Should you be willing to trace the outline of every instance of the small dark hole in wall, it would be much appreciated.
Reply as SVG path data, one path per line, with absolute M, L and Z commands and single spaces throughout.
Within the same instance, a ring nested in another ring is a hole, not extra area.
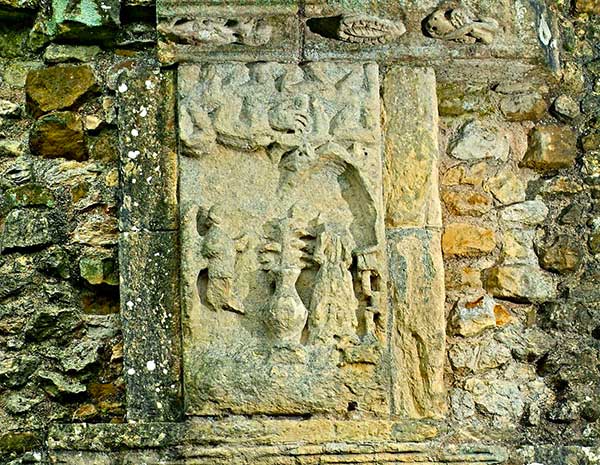
M 597 326 L 591 333 L 592 337 L 596 339 L 600 339 L 600 326 Z
M 351 401 L 348 403 L 347 410 L 348 412 L 355 411 L 358 409 L 358 403 L 355 401 Z

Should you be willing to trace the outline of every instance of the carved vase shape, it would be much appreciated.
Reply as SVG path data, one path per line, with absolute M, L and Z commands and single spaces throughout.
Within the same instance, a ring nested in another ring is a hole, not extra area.
M 269 320 L 268 323 L 273 335 L 278 341 L 282 342 L 298 344 L 300 342 L 303 330 L 306 324 L 308 315 L 308 310 L 302 301 L 296 289 L 295 284 L 300 274 L 301 269 L 291 268 L 285 268 L 277 271 L 276 289 L 267 312 Z

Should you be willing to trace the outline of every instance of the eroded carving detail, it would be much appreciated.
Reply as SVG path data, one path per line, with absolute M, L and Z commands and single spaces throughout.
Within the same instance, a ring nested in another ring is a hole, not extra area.
M 185 19 L 176 19 L 167 24 L 159 24 L 158 30 L 173 42 L 194 45 L 199 45 L 203 44 L 218 45 L 238 44 L 256 47 L 267 44 L 271 40 L 272 29 L 264 19 L 252 17 L 234 18 L 214 18 L 200 18 L 191 20 Z
M 404 24 L 400 21 L 394 21 L 373 16 L 357 14 L 345 14 L 333 17 L 311 18 L 307 23 L 309 28 L 314 32 L 322 36 L 335 39 L 346 42 L 362 44 L 377 45 L 381 45 L 392 41 L 403 35 L 406 31 Z
M 381 141 L 378 72 L 377 65 L 312 63 L 302 66 L 267 63 L 246 64 L 192 65 L 182 68 L 180 92 L 180 132 L 184 156 L 181 161 L 182 241 L 185 323 L 189 337 L 184 340 L 189 412 L 207 414 L 224 410 L 243 413 L 292 413 L 322 411 L 344 411 L 358 396 L 364 411 L 387 411 L 387 393 L 383 377 L 386 371 L 382 348 L 386 338 L 386 308 L 383 287 L 385 261 L 379 251 L 384 249 L 381 179 Z M 210 211 L 205 226 L 188 225 L 194 211 Z M 230 311 L 211 313 L 210 306 Z
M 495 36 L 500 30 L 498 22 L 494 19 L 489 17 L 478 17 L 474 15 L 463 6 L 454 8 L 445 8 L 437 9 L 426 18 L 424 26 L 427 34 L 434 38 L 445 40 L 450 40 L 463 43 L 473 43 L 480 42 L 484 44 L 491 44 Z

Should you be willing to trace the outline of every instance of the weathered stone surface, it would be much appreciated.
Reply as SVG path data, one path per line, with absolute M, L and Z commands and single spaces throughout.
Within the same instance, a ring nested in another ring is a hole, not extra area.
M 74 395 L 83 394 L 86 390 L 85 385 L 76 380 L 70 378 L 70 377 L 54 372 L 44 370 L 37 373 L 38 378 L 44 383 L 44 388 L 48 394 L 55 397 L 61 395 Z
M 290 57 L 299 57 L 301 53 L 301 45 L 300 22 L 298 16 L 299 4 L 294 1 L 259 3 L 242 3 L 233 9 L 230 5 L 217 2 L 203 5 L 196 9 L 172 0 L 160 0 L 157 4 L 157 10 L 159 39 L 159 58 L 163 64 L 186 61 L 195 61 L 199 58 L 204 61 L 242 60 L 247 62 L 264 60 L 285 62 L 290 61 Z
M 552 107 L 553 112 L 560 118 L 567 121 L 577 118 L 581 113 L 579 103 L 572 98 L 566 95 L 559 95 L 554 101 Z
M 441 226 L 441 210 L 437 185 L 438 171 L 438 128 L 437 103 L 434 74 L 431 69 L 394 67 L 389 69 L 383 84 L 383 102 L 385 114 L 384 127 L 385 143 L 384 192 L 386 215 L 386 225 L 390 227 L 410 227 Z
M 46 115 L 37 120 L 32 128 L 29 141 L 30 149 L 33 153 L 44 157 L 53 158 L 60 157 L 79 161 L 87 159 L 87 150 L 84 138 L 83 127 L 82 121 L 78 114 L 71 112 L 58 112 Z
M 438 84 L 437 91 L 439 102 L 439 112 L 440 116 L 459 116 L 465 114 L 487 115 L 493 113 L 495 105 L 490 97 L 490 93 L 488 87 L 467 82 L 445 82 Z
M 459 370 L 466 370 L 473 373 L 480 373 L 485 371 L 503 366 L 512 359 L 511 351 L 509 347 L 493 339 L 492 339 L 479 346 L 475 345 L 457 344 L 450 349 L 449 353 L 449 357 L 453 367 Z
M 506 207 L 500 211 L 500 219 L 510 226 L 534 226 L 543 222 L 548 214 L 548 208 L 542 200 L 533 200 L 519 203 Z
M 465 389 L 471 393 L 477 407 L 489 414 L 504 417 L 506 422 L 509 418 L 516 419 L 523 414 L 524 404 L 518 383 L 502 380 L 486 380 L 475 378 L 470 378 L 465 383 Z
M 507 229 L 502 232 L 502 247 L 501 249 L 503 264 L 529 264 L 533 265 L 537 263 L 537 257 L 534 251 L 534 231 L 530 229 L 513 229 Z
M 62 227 L 59 220 L 55 214 L 36 210 L 26 209 L 15 209 L 8 214 L 5 220 L 1 235 L 0 245 L 3 252 L 11 249 L 20 248 L 38 247 L 47 245 L 61 241 L 63 237 Z
M 497 266 L 487 270 L 485 282 L 486 288 L 494 297 L 504 298 L 518 301 L 535 302 L 542 302 L 551 300 L 557 296 L 556 286 L 552 279 L 538 268 L 526 265 L 512 265 L 508 266 Z
M 98 89 L 96 79 L 92 68 L 87 65 L 65 65 L 30 71 L 27 76 L 26 89 L 28 106 L 31 112 L 37 116 L 52 111 L 70 108 L 77 105 L 88 95 Z
M 6 100 L 0 98 L 0 116 L 9 117 L 14 117 L 19 116 L 20 108 L 19 104 Z
M 132 420 L 149 420 L 162 421 L 177 420 L 182 412 L 181 401 L 180 362 L 179 269 L 177 264 L 178 242 L 176 232 L 123 232 L 120 237 L 119 258 L 122 283 L 120 298 L 123 321 L 124 355 L 124 374 L 127 384 L 127 419 Z M 145 265 L 142 273 L 139 269 L 140 263 Z
M 543 173 L 555 171 L 559 169 L 571 167 L 577 155 L 577 150 L 576 146 L 577 138 L 576 133 L 570 127 L 556 126 L 541 126 L 535 128 L 531 133 L 529 137 L 529 146 L 526 154 L 521 162 L 521 166 L 527 167 Z
M 383 377 L 389 367 L 383 355 L 389 342 L 385 330 L 388 314 L 386 297 L 383 217 L 379 71 L 376 64 L 342 64 L 325 62 L 303 65 L 263 63 L 223 65 L 187 65 L 179 70 L 180 113 L 179 118 L 183 157 L 180 161 L 183 325 L 186 336 L 183 341 L 187 410 L 188 414 L 213 415 L 224 411 L 245 414 L 290 414 L 368 412 L 381 415 L 389 411 L 389 384 Z M 297 85 L 276 87 L 275 81 L 293 79 Z M 231 172 L 236 172 L 240 183 L 231 184 Z
M 575 10 L 580 13 L 588 13 L 597 15 L 600 14 L 600 5 L 594 0 L 575 0 Z
M 36 310 L 27 323 L 24 333 L 27 339 L 33 341 L 39 341 L 54 337 L 60 337 L 74 330 L 82 324 L 81 316 L 77 309 L 46 305 Z
M 456 165 L 446 170 L 441 181 L 443 186 L 468 185 L 479 187 L 483 184 L 484 179 L 488 178 L 490 175 L 488 171 L 488 164 L 485 162 L 480 162 L 472 165 L 462 164 Z
M 125 71 L 121 76 L 118 87 L 118 118 L 120 145 L 120 161 L 121 187 L 123 199 L 119 216 L 119 226 L 122 231 L 136 230 L 134 228 L 147 228 L 151 230 L 175 230 L 178 226 L 177 191 L 177 149 L 175 119 L 175 92 L 173 72 L 167 70 L 156 73 L 158 63 L 141 63 L 131 72 Z M 161 95 L 162 99 L 156 100 L 157 94 Z
M 519 94 L 508 95 L 503 98 L 500 103 L 500 108 L 501 110 L 509 121 L 525 121 L 529 120 L 536 121 L 540 120 L 546 112 L 548 107 L 544 97 L 538 93 L 517 93 Z
M 502 170 L 496 175 L 485 181 L 485 189 L 491 193 L 497 201 L 504 205 L 516 203 L 525 201 L 526 197 L 526 183 L 513 170 L 508 169 Z
M 445 354 L 444 278 L 439 233 L 416 229 L 397 230 L 388 234 L 388 251 L 391 289 L 390 296 L 394 313 L 394 325 L 392 343 L 392 352 L 395 363 L 394 368 L 396 372 L 405 374 L 412 383 L 404 383 L 401 378 L 395 381 L 393 387 L 393 396 L 396 413 L 418 417 L 441 416 L 445 411 L 445 391 L 442 379 Z M 426 313 L 421 310 L 427 308 Z
M 475 256 L 485 254 L 491 252 L 496 246 L 495 236 L 493 231 L 489 229 L 466 223 L 454 223 L 446 225 L 442 239 L 442 249 L 445 256 Z
M 74 5 L 66 0 L 52 0 L 52 17 L 47 27 L 51 35 L 69 39 L 77 38 L 98 41 L 108 38 L 120 24 L 120 2 L 116 0 L 79 0 Z
M 0 157 L 18 157 L 22 156 L 24 152 L 23 145 L 20 141 L 16 140 L 10 140 L 2 139 L 0 142 Z
M 465 267 L 462 266 L 457 268 L 453 267 L 447 270 L 445 278 L 446 278 L 446 290 L 458 290 L 462 291 L 470 289 L 478 289 L 482 288 L 481 275 L 480 271 L 477 269 L 469 266 Z
M 116 265 L 112 257 L 94 256 L 84 257 L 79 261 L 79 266 L 81 277 L 91 284 L 96 285 L 102 284 L 115 285 L 119 284 Z
M 491 126 L 484 125 L 476 119 L 468 122 L 462 127 L 449 146 L 449 153 L 452 157 L 463 160 L 475 160 L 489 158 L 504 160 L 508 157 L 509 151 L 509 145 L 507 137 Z
M 46 49 L 44 53 L 44 60 L 49 63 L 61 63 L 73 61 L 80 62 L 88 62 L 94 59 L 101 51 L 100 47 L 92 45 L 93 46 L 75 45 L 51 44 Z
M 480 216 L 490 211 L 493 207 L 493 199 L 487 194 L 470 190 L 453 190 L 443 192 L 442 199 L 449 213 L 453 215 L 466 216 Z
M 569 236 L 561 235 L 550 245 L 541 247 L 539 252 L 540 264 L 542 268 L 562 274 L 576 271 L 581 263 L 583 257 L 583 253 L 579 242 Z
M 485 330 L 496 326 L 496 319 L 494 311 L 496 304 L 494 300 L 489 295 L 484 295 L 478 299 L 471 301 L 458 301 L 454 308 L 451 320 L 451 325 L 454 333 L 465 337 L 476 336 Z

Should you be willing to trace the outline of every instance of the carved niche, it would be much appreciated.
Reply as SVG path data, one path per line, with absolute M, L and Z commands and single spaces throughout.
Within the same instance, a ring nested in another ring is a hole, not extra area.
M 379 72 L 377 64 L 309 63 L 303 66 L 273 63 L 182 65 L 179 77 L 179 119 L 182 158 L 180 162 L 181 247 L 182 251 L 184 384 L 187 414 L 204 415 L 227 413 L 298 414 L 353 411 L 359 403 L 362 412 L 389 413 L 389 363 L 387 353 L 386 273 L 382 191 L 382 139 L 380 123 Z

